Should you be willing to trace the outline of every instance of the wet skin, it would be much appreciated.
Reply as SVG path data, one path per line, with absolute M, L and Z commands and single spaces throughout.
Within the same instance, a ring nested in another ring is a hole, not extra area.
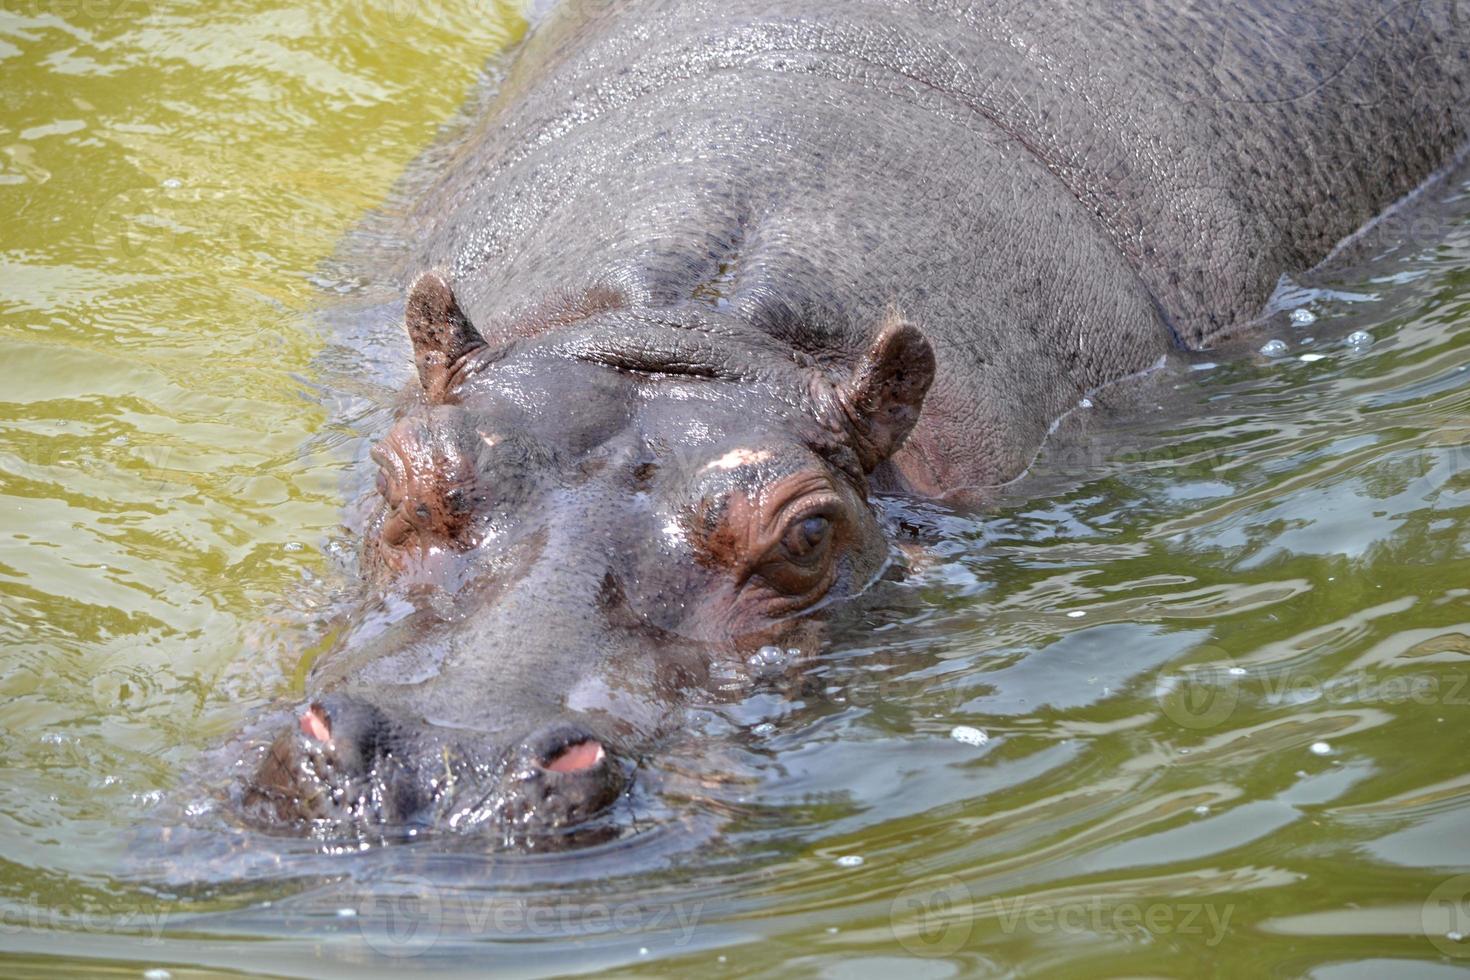
M 823 604 L 861 592 L 889 563 L 889 544 L 869 503 L 868 474 L 895 451 L 917 418 L 935 367 L 931 348 L 920 332 L 897 319 L 885 324 L 849 374 L 835 383 L 820 367 L 708 311 L 656 317 L 627 310 L 605 310 L 540 337 L 492 346 L 468 323 L 443 278 L 427 274 L 412 288 L 407 315 L 423 392 L 376 448 L 379 504 L 368 526 L 363 561 L 372 588 L 397 598 L 397 610 L 364 612 L 366 642 L 351 634 L 312 676 L 317 695 L 271 748 L 241 800 L 256 820 L 329 832 L 481 828 L 503 843 L 534 842 L 606 809 L 628 784 L 640 749 L 650 745 L 697 691 L 708 699 L 746 690 L 772 668 L 772 647 L 794 661 L 816 646 Z
M 1055 419 L 1089 391 L 1147 369 L 1174 345 L 1202 348 L 1260 310 L 1282 274 L 1304 269 L 1452 157 L 1470 132 L 1470 36 L 1452 2 L 1383 10 L 1371 3 L 1159 3 L 979 4 L 852 0 L 783 13 L 755 0 L 632 0 L 614 5 L 567 3 L 527 41 L 493 105 L 469 125 L 377 259 L 411 286 L 403 315 L 419 378 L 408 404 L 377 448 L 376 508 L 363 533 L 363 603 L 312 673 L 288 725 L 261 740 L 236 797 L 248 819 L 273 828 L 343 837 L 435 829 L 517 846 L 547 846 L 608 813 L 692 702 L 732 696 L 818 652 L 827 613 L 858 596 L 889 566 L 890 545 L 869 498 L 876 489 L 972 503 L 1025 470 Z

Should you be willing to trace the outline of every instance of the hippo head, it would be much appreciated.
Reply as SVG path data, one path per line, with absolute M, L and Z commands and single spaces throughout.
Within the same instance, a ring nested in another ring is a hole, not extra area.
M 503 842 L 529 841 L 584 824 L 619 797 L 654 740 L 691 699 L 728 697 L 815 644 L 825 607 L 865 589 L 887 565 L 891 547 L 868 501 L 868 478 L 914 427 L 936 363 L 921 331 L 895 318 L 877 326 L 857 357 L 823 364 L 709 307 L 646 312 L 611 302 L 490 344 L 469 322 L 444 279 L 430 273 L 412 287 L 405 315 L 422 389 L 372 453 L 378 467 L 375 508 L 366 525 L 362 566 L 371 595 L 315 667 L 288 729 L 270 741 L 242 794 L 247 813 L 323 833 L 392 833 L 395 828 L 487 831 Z

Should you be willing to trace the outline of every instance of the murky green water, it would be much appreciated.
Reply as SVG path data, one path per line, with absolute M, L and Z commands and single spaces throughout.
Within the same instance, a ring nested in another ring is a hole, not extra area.
M 519 35 L 519 18 L 458 0 L 427 9 L 394 0 L 365 0 L 323 13 L 257 0 L 199 6 L 153 0 L 5 0 L 0 15 L 0 906 L 0 973 L 354 974 L 421 968 L 547 972 L 602 968 L 647 973 L 951 976 L 964 974 L 1430 976 L 1470 964 L 1470 802 L 1470 447 L 1470 185 L 1444 188 L 1426 214 L 1397 223 L 1347 272 L 1296 299 L 1317 322 L 1275 329 L 1292 354 L 1271 362 L 1248 351 L 1177 366 L 1144 387 L 1146 405 L 1097 441 L 1058 441 L 1029 480 L 981 520 L 893 503 L 928 549 L 913 580 L 885 588 L 859 634 L 815 668 L 825 693 L 801 702 L 771 696 L 695 714 L 690 724 L 730 745 L 723 781 L 669 778 L 641 834 L 587 852 L 519 859 L 401 847 L 347 855 L 255 842 L 244 864 L 221 858 L 240 842 L 201 814 L 184 856 L 203 855 L 192 882 L 161 883 L 136 870 L 134 828 L 162 806 L 182 806 L 178 775 L 292 683 L 330 613 L 342 494 L 358 438 L 382 420 L 377 378 L 346 392 L 320 328 L 322 262 L 464 100 L 486 55 Z M 1342 344 L 1355 329 L 1372 333 L 1365 350 Z

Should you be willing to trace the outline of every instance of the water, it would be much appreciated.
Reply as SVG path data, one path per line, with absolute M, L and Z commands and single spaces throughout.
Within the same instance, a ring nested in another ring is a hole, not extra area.
M 6 975 L 237 971 L 352 976 L 398 969 L 746 973 L 938 977 L 968 974 L 1430 976 L 1470 962 L 1470 780 L 1466 776 L 1470 690 L 1470 469 L 1470 189 L 1440 193 L 1427 214 L 1386 226 L 1344 272 L 1302 280 L 1262 335 L 1171 367 L 1127 396 L 1103 392 L 1075 422 L 1097 438 L 1062 430 L 1029 477 L 981 518 L 888 500 L 883 507 L 906 528 L 915 574 L 881 589 L 856 632 L 813 669 L 805 696 L 768 695 L 696 712 L 690 725 L 728 747 L 696 771 L 671 752 L 633 836 L 580 852 L 517 858 L 418 845 L 345 854 L 245 839 L 179 787 L 181 775 L 272 699 L 297 689 L 333 612 L 343 484 L 391 386 L 371 376 L 351 384 L 321 327 L 324 291 L 356 289 L 323 261 L 469 94 L 485 55 L 520 33 L 518 17 L 456 0 L 429 11 L 387 0 L 316 13 L 269 2 L 19 3 L 0 12 L 0 593 L 0 943 Z M 161 881 L 138 872 L 136 827 L 161 807 L 188 805 L 187 880 Z M 1288 356 L 1255 353 L 1278 337 Z

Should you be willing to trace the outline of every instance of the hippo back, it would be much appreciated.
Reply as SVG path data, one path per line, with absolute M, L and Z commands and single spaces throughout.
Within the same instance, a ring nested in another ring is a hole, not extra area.
M 1049 423 L 1088 390 L 1152 365 L 1173 339 L 1196 348 L 1257 313 L 1282 274 L 1304 269 L 1447 161 L 1470 127 L 1465 15 L 1454 0 L 1410 4 L 1317 2 L 1158 2 L 970 3 L 957 0 L 850 0 L 793 5 L 752 0 L 568 0 L 527 41 L 496 101 L 416 207 L 411 265 L 449 269 L 477 323 L 523 324 L 597 293 L 647 308 L 708 301 L 818 358 L 844 363 L 887 309 L 898 307 L 933 338 L 942 364 L 925 419 L 907 449 L 917 491 L 1005 480 L 1022 470 Z

